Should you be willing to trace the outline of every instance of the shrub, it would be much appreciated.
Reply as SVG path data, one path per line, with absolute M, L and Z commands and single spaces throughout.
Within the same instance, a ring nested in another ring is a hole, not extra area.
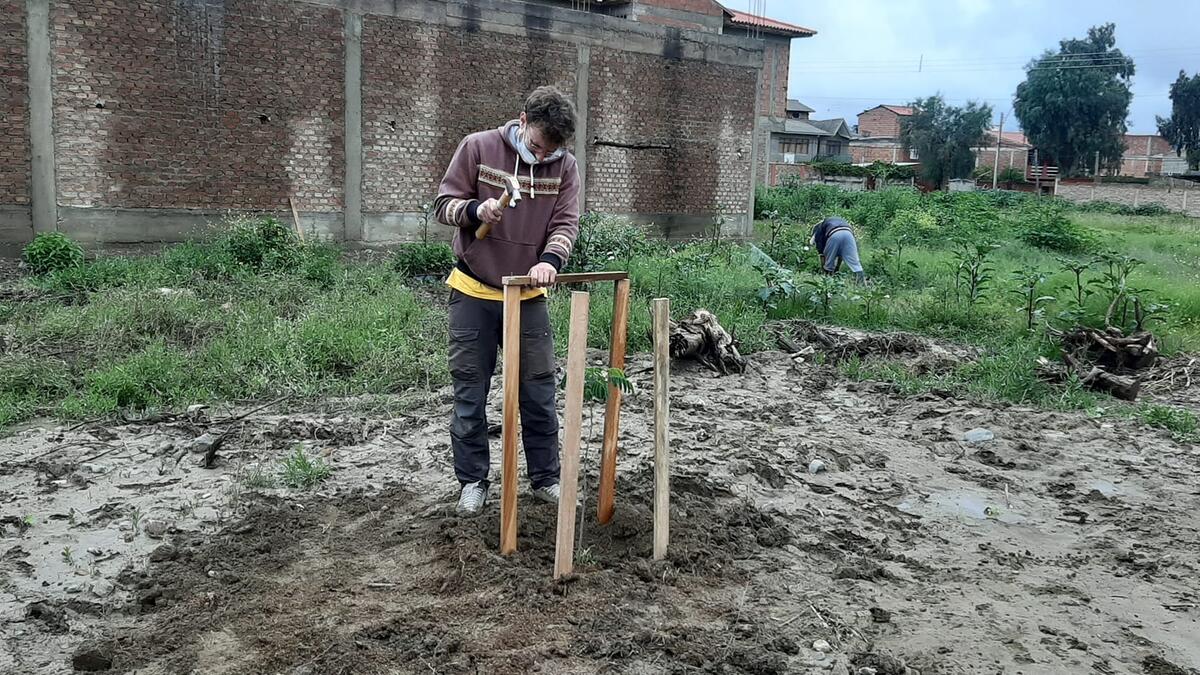
M 456 263 L 456 258 L 449 244 L 440 243 L 419 243 L 403 245 L 395 251 L 392 260 L 393 267 L 399 272 L 406 277 L 429 275 L 444 275 L 449 273 Z
M 224 237 L 224 245 L 235 262 L 257 269 L 294 269 L 300 261 L 300 243 L 291 229 L 275 218 L 270 216 L 256 219 L 233 220 L 231 229 Z
M 37 235 L 34 240 L 23 249 L 23 257 L 32 272 L 37 275 L 42 275 L 61 270 L 82 266 L 84 262 L 84 254 L 82 248 L 75 242 L 62 233 L 56 232 L 45 232 Z
M 1019 216 L 1018 231 L 1020 238 L 1028 244 L 1041 248 L 1068 253 L 1084 253 L 1096 250 L 1098 243 L 1098 237 L 1093 231 L 1070 220 L 1065 214 L 1066 209 L 1062 205 L 1047 201 L 1031 201 L 1022 206 Z
M 580 219 L 580 230 L 565 272 L 585 272 L 602 271 L 615 264 L 625 268 L 633 256 L 648 249 L 649 245 L 645 231 L 640 227 L 623 218 L 590 212 Z

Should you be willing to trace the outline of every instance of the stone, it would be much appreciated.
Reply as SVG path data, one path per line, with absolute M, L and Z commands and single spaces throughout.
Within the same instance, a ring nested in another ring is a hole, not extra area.
M 91 592 L 96 596 L 102 598 L 107 597 L 115 591 L 115 585 L 104 579 L 98 579 L 91 585 Z
M 90 473 L 97 474 L 104 474 L 108 469 L 105 465 L 97 463 L 82 463 L 80 468 Z
M 985 428 L 976 428 L 967 432 L 964 436 L 965 441 L 972 444 L 978 444 L 994 440 L 995 436 L 993 432 Z
M 205 506 L 194 509 L 193 516 L 203 523 L 214 523 L 220 520 L 218 509 L 208 506 Z
M 808 468 L 809 474 L 817 474 L 826 471 L 826 465 L 822 460 L 818 459 L 813 459 L 810 463 Z
M 77 594 L 82 593 L 84 589 L 84 585 L 82 583 L 76 582 L 67 585 L 64 589 L 66 593 L 71 594 Z
M 168 543 L 164 543 L 150 552 L 149 557 L 150 562 L 161 562 L 175 559 L 178 554 L 176 547 Z
M 832 651 L 832 647 L 829 642 L 823 639 L 820 639 L 813 642 L 813 649 L 824 654 Z
M 166 534 L 170 527 L 170 525 L 164 521 L 160 520 L 148 520 L 144 525 L 144 532 L 151 538 L 156 539 L 160 539 Z
M 85 643 L 76 650 L 72 657 L 72 666 L 75 671 L 93 672 L 109 670 L 112 666 L 112 655 L 110 646 L 102 643 Z
M 87 552 L 93 556 L 98 557 L 103 556 L 103 550 L 99 548 L 95 547 L 87 548 Z
M 191 452 L 195 454 L 206 453 L 218 446 L 222 440 L 222 437 L 211 433 L 205 433 L 200 436 L 192 440 L 189 448 Z
M 887 623 L 891 621 L 891 612 L 890 612 L 879 607 L 871 607 L 869 610 L 872 621 L 876 623 Z

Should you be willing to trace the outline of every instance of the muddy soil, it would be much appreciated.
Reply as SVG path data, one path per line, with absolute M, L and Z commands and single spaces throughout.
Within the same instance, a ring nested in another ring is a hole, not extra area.
M 0 673 L 58 673 L 84 669 L 146 673 L 913 673 L 1196 673 L 1200 667 L 1200 449 L 1130 420 L 969 403 L 948 393 L 903 399 L 886 384 L 847 382 L 829 367 L 775 353 L 754 356 L 746 374 L 723 377 L 680 363 L 672 373 L 672 543 L 667 561 L 650 562 L 651 371 L 645 357 L 631 358 L 628 373 L 642 389 L 623 403 L 617 516 L 604 528 L 592 520 L 599 422 L 585 458 L 589 503 L 576 576 L 551 581 L 555 509 L 521 494 L 519 553 L 498 555 L 498 488 L 479 519 L 457 519 L 447 433 L 448 391 L 403 414 L 384 416 L 357 401 L 330 401 L 320 410 L 203 410 L 112 426 L 33 426 L 0 441 Z M 264 486 L 282 458 L 299 446 L 333 466 L 332 478 L 310 491 Z M 225 435 L 209 469 L 192 442 L 207 431 Z

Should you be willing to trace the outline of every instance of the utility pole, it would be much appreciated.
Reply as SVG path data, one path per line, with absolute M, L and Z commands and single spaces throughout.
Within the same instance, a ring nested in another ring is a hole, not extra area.
M 999 161 L 1001 149 L 1001 142 L 1005 115 L 1002 111 L 997 134 L 996 151 L 993 172 L 993 181 L 992 188 L 993 190 L 997 189 L 998 179 Z
M 1099 166 L 1100 156 L 1100 152 L 1096 150 L 1095 154 L 1094 165 L 1094 182 L 1097 186 L 1100 182 Z
M 1034 164 L 1035 186 L 1037 195 L 1041 196 L 1040 184 L 1041 172 L 1038 160 L 1038 151 L 1036 147 L 1034 150 Z

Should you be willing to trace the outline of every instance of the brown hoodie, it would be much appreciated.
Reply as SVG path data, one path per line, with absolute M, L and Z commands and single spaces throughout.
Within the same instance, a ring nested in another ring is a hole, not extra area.
M 501 288 L 503 276 L 526 274 L 537 262 L 548 262 L 560 270 L 566 264 L 578 234 L 579 204 L 579 181 L 576 160 L 568 151 L 561 156 L 532 166 L 522 161 L 510 138 L 510 129 L 520 124 L 516 119 L 498 128 L 469 135 L 461 141 L 441 182 L 435 204 L 436 219 L 457 229 L 452 243 L 460 271 L 494 288 Z M 503 195 L 506 176 L 515 175 L 520 185 L 522 199 L 515 208 L 505 208 L 501 221 L 480 241 L 473 233 L 480 223 L 476 211 L 480 202 Z

